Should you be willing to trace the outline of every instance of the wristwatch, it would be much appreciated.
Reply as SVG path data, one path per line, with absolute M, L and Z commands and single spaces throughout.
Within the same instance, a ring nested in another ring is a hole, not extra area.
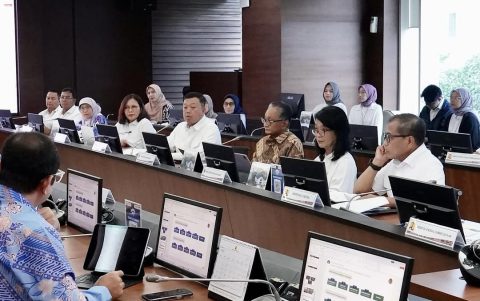
M 369 166 L 374 170 L 377 171 L 381 170 L 382 166 L 375 165 L 373 162 L 373 159 L 370 159 L 368 165 Z

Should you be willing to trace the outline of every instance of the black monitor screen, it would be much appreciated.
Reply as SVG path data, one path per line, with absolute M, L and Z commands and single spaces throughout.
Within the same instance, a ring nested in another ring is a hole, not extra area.
M 43 116 L 38 114 L 30 113 L 28 113 L 27 117 L 29 126 L 30 126 L 37 132 L 44 132 Z
M 156 155 L 161 163 L 162 164 L 173 166 L 175 165 L 169 146 L 168 141 L 166 136 L 158 134 L 142 132 L 142 133 L 146 148 L 149 153 Z
M 215 144 L 203 142 L 203 145 L 207 166 L 210 167 L 227 171 L 232 181 L 239 182 L 239 176 L 236 164 L 235 156 L 233 147 L 228 146 Z
M 280 160 L 284 177 L 285 186 L 295 187 L 301 189 L 318 193 L 322 201 L 325 206 L 331 206 L 330 196 L 329 195 L 328 184 L 324 162 L 304 159 L 292 158 L 281 156 Z
M 80 140 L 75 123 L 73 120 L 67 119 L 58 118 L 59 128 L 59 132 L 64 134 L 68 136 L 71 142 L 79 143 L 83 143 Z
M 304 257 L 300 283 L 300 300 L 384 300 L 407 301 L 409 285 L 415 259 L 405 256 L 317 233 L 309 232 Z
M 448 151 L 456 152 L 467 153 L 472 153 L 473 151 L 471 139 L 470 134 L 460 133 L 454 133 L 442 131 L 427 130 L 427 137 L 428 145 L 432 153 L 440 159 L 444 159 Z
M 0 109 L 0 127 L 2 128 L 6 128 L 15 129 L 15 126 L 12 120 L 12 118 L 11 111 L 7 109 Z
M 95 225 L 101 222 L 102 196 L 102 189 L 103 179 L 68 168 L 67 173 L 67 221 L 68 225 L 85 232 L 93 232 Z
M 300 121 L 300 119 L 291 119 L 289 123 L 289 131 L 293 133 L 303 142 L 305 141 L 304 139 L 304 135 L 302 127 Z
M 378 145 L 378 135 L 377 126 L 360 125 L 354 124 L 350 124 L 350 133 L 349 137 L 352 149 L 363 150 L 368 150 L 375 151 Z
M 170 125 L 175 126 L 179 123 L 183 121 L 183 109 L 171 109 L 169 112 L 169 121 Z
M 96 125 L 98 132 L 98 136 L 94 138 L 96 139 L 94 140 L 99 141 L 108 144 L 112 152 L 123 153 L 118 132 L 116 126 L 110 125 L 98 124 Z
M 300 118 L 301 111 L 305 111 L 305 101 L 304 94 L 292 93 L 281 93 L 281 97 L 280 99 L 281 101 L 286 103 L 291 107 L 292 111 L 292 118 Z
M 463 237 L 464 235 L 457 204 L 458 194 L 456 189 L 452 187 L 425 182 L 417 181 L 399 177 L 389 176 L 392 192 L 396 202 L 400 223 L 405 223 L 409 221 L 410 217 L 415 217 L 419 219 L 449 227 L 460 230 Z
M 168 194 L 165 193 L 160 218 L 159 233 L 156 251 L 156 262 L 175 271 L 191 277 L 196 277 L 203 278 L 210 277 L 212 273 L 215 259 L 222 214 L 222 208 L 192 200 Z
M 241 114 L 234 114 L 218 113 L 218 115 L 216 119 L 217 121 L 218 126 L 221 132 L 233 133 L 238 134 L 246 134 L 246 129 L 241 117 Z

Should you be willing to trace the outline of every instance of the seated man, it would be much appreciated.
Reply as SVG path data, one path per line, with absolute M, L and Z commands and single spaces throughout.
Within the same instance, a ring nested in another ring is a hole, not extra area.
M 62 108 L 60 107 L 59 98 L 59 94 L 57 91 L 49 90 L 47 93 L 45 103 L 46 101 L 46 109 L 38 113 L 43 116 L 44 128 L 44 130 L 45 134 L 49 135 L 52 128 L 53 120 L 58 113 Z
M 112 272 L 100 277 L 95 287 L 85 291 L 80 291 L 77 287 L 74 280 L 75 276 L 66 256 L 58 231 L 40 215 L 36 208 L 51 194 L 52 186 L 58 179 L 59 156 L 53 143 L 45 134 L 33 133 L 15 133 L 5 141 L 2 153 L 0 173 L 0 242 L 2 267 L 0 271 L 0 294 L 3 300 L 84 300 L 109 300 L 122 296 L 124 284 L 121 278 L 123 271 Z M 46 216 L 53 225 L 51 216 Z
M 363 193 L 371 191 L 378 191 L 387 190 L 391 188 L 388 176 L 392 175 L 426 182 L 430 181 L 441 185 L 445 185 L 445 177 L 442 164 L 426 147 L 424 143 L 426 131 L 425 124 L 422 119 L 412 114 L 399 114 L 390 118 L 387 128 L 384 134 L 384 144 L 377 147 L 375 157 L 370 161 L 369 166 L 359 177 L 355 183 L 354 188 L 354 193 Z M 388 190 L 389 201 L 391 206 L 395 206 L 392 192 Z
M 207 102 L 205 98 L 201 93 L 195 92 L 190 92 L 185 95 L 183 105 L 183 117 L 184 121 L 177 125 L 170 135 L 168 137 L 168 142 L 172 152 L 173 160 L 181 160 L 183 157 L 182 152 L 187 151 L 193 153 L 203 152 L 203 147 L 202 142 L 221 144 L 221 137 L 217 125 L 205 116 L 205 107 Z
M 255 152 L 252 161 L 256 161 L 264 163 L 271 163 L 280 164 L 280 156 L 284 156 L 296 158 L 303 158 L 304 156 L 303 145 L 299 138 L 288 130 L 289 126 L 289 121 L 291 117 L 291 109 L 288 104 L 281 102 L 271 102 L 268 107 L 265 116 L 262 120 L 265 130 L 265 136 L 257 142 Z
M 60 98 L 60 102 L 61 108 L 54 117 L 56 119 L 60 118 L 74 120 L 76 124 L 81 119 L 81 115 L 78 106 L 75 105 L 76 100 L 73 89 L 69 88 L 64 88 L 61 92 Z M 59 124 L 57 120 L 54 120 L 52 128 L 51 135 L 55 135 L 59 130 Z
M 425 105 L 421 111 L 419 117 L 424 120 L 427 130 L 441 130 L 446 126 L 446 120 L 451 112 L 451 108 L 449 102 L 444 99 L 443 98 L 441 89 L 435 85 L 428 85 L 423 91 L 421 95 L 424 99 Z

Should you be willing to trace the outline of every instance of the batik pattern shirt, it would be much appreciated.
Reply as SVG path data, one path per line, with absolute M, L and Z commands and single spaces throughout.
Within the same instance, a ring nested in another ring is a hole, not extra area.
M 256 150 L 253 156 L 253 161 L 265 163 L 269 163 L 280 164 L 280 156 L 283 156 L 295 158 L 303 158 L 304 156 L 303 146 L 301 141 L 296 135 L 288 131 L 281 134 L 274 138 L 268 135 L 259 140 L 256 145 Z

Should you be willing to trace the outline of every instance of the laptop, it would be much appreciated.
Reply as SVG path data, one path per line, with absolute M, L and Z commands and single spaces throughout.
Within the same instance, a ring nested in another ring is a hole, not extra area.
M 83 267 L 83 269 L 92 272 L 78 276 L 75 280 L 79 288 L 87 289 L 94 286 L 99 277 L 111 271 L 122 270 L 125 274 L 122 278 L 125 283 L 125 288 L 143 281 L 143 261 L 150 233 L 149 228 L 139 228 L 120 225 L 101 224 L 97 224 L 94 229 Z
M 409 257 L 336 238 L 312 232 L 309 232 L 300 280 L 300 300 L 392 300 L 407 301 L 409 285 L 413 267 L 414 259 Z

